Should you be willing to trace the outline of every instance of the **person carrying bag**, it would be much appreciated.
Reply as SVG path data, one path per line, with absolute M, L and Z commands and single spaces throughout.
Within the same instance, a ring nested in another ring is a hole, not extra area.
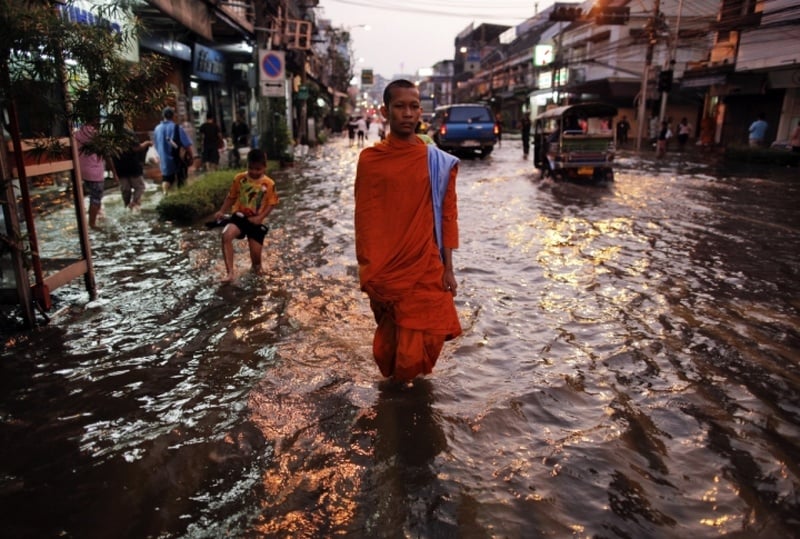
M 162 112 L 163 119 L 155 128 L 153 136 L 154 147 L 158 153 L 160 170 L 162 175 L 162 188 L 166 194 L 173 184 L 174 185 L 182 186 L 188 178 L 188 169 L 193 160 L 192 141 L 183 129 L 173 121 L 175 111 L 170 107 L 166 107 Z

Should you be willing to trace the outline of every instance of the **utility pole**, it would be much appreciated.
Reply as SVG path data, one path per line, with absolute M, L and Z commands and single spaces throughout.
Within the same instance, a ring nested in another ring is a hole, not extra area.
M 258 47 L 254 52 L 254 62 L 259 66 L 258 71 L 257 82 L 259 89 L 256 128 L 260 143 L 263 148 L 264 140 L 264 133 L 274 130 L 274 118 L 273 114 L 275 106 L 274 96 L 266 95 L 261 85 L 264 77 L 260 63 L 260 52 L 262 48 L 267 51 L 280 50 L 283 41 L 282 28 L 283 9 L 279 4 L 276 10 L 276 16 L 269 15 L 263 10 L 259 9 L 255 10 L 255 22 L 254 31 L 256 31 Z M 280 95 L 285 95 L 285 81 L 281 80 L 282 87 Z M 282 67 L 281 72 L 284 79 L 285 74 Z M 248 118 L 248 125 L 251 123 Z
M 674 70 L 676 59 L 676 53 L 679 36 L 683 0 L 679 0 L 677 17 L 674 37 L 671 46 L 667 65 L 665 69 Z M 665 117 L 669 92 L 664 90 L 661 95 L 660 121 L 664 121 Z M 671 75 L 669 79 L 673 79 Z
M 660 0 L 655 0 L 654 7 L 654 13 L 648 24 L 648 42 L 646 52 L 645 63 L 643 71 L 638 112 L 638 125 L 636 145 L 636 150 L 640 152 L 642 145 L 642 140 L 645 127 L 647 123 L 646 112 L 646 105 L 647 99 L 649 78 L 657 35 L 656 28 L 658 22 L 660 10 Z

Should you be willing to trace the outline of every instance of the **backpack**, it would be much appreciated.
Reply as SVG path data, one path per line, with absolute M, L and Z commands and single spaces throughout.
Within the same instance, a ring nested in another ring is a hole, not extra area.
M 183 185 L 188 176 L 188 169 L 192 162 L 193 158 L 189 150 L 182 143 L 179 134 L 179 127 L 176 122 L 174 128 L 173 135 L 171 140 L 173 149 L 173 155 L 176 167 L 176 182 L 179 187 Z

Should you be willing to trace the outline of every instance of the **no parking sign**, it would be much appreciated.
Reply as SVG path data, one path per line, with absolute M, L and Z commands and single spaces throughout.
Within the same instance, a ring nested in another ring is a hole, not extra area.
M 285 51 L 259 49 L 259 55 L 261 95 L 264 97 L 283 97 L 285 92 Z

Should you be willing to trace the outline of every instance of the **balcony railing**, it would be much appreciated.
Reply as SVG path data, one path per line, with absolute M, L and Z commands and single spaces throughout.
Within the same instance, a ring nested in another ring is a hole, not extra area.
M 254 10 L 251 2 L 247 0 L 219 0 L 218 6 L 222 9 L 229 15 L 245 23 L 254 23 Z

